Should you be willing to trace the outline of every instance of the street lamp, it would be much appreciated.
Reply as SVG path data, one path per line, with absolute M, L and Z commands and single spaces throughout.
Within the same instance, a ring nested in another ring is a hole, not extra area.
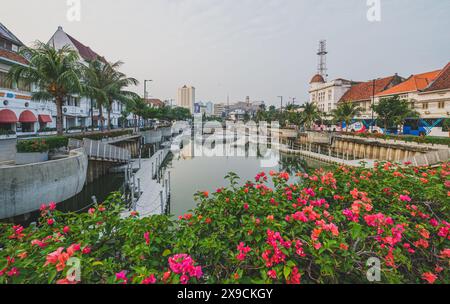
M 371 131 L 373 134 L 374 120 L 374 113 L 375 97 L 375 88 L 376 80 L 374 79 L 372 83 L 372 97 L 371 114 L 371 120 L 372 118 L 371 125 Z

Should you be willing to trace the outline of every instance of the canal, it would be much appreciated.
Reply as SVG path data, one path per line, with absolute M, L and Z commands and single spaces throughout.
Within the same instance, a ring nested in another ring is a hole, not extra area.
M 202 152 L 200 156 L 195 153 L 191 142 L 180 151 L 171 153 L 165 163 L 164 170 L 171 170 L 171 192 L 170 213 L 175 216 L 181 215 L 195 208 L 194 194 L 198 191 L 206 191 L 213 192 L 223 186 L 228 186 L 228 182 L 224 178 L 228 173 L 233 172 L 239 176 L 241 184 L 254 179 L 256 174 L 263 171 L 268 173 L 272 170 L 289 172 L 295 182 L 295 173 L 303 172 L 326 165 L 312 160 L 306 160 L 298 156 L 280 154 L 269 148 L 262 151 L 250 151 L 249 146 L 238 147 L 229 145 L 222 148 L 227 156 L 211 156 L 211 150 Z M 85 186 L 82 192 L 72 198 L 57 205 L 57 209 L 64 212 L 86 212 L 95 201 L 101 203 L 108 197 L 111 192 L 122 191 L 124 184 L 124 174 L 111 174 L 100 178 Z M 32 213 L 15 217 L 4 221 L 26 225 L 37 220 L 39 216 L 39 210 Z M 275 155 L 272 161 L 267 162 L 267 155 Z M 216 152 L 217 147 L 213 147 Z

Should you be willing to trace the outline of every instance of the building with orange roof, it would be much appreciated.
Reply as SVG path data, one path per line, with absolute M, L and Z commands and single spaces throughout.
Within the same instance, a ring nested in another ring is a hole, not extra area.
M 388 89 L 376 94 L 375 102 L 378 103 L 381 99 L 394 96 L 398 96 L 402 99 L 409 101 L 412 109 L 418 112 L 420 116 L 419 120 L 412 120 L 404 126 L 404 131 L 406 134 L 440 136 L 448 136 L 448 132 L 443 130 L 442 126 L 445 119 L 450 119 L 450 62 L 442 69 L 412 75 L 405 81 Z M 412 131 L 405 131 L 411 129 Z
M 435 118 L 448 116 L 447 112 L 450 110 L 446 104 L 449 101 L 450 87 L 448 76 L 450 68 L 450 63 L 445 68 L 429 72 L 412 75 L 405 81 L 388 89 L 376 94 L 376 103 L 383 98 L 398 96 L 402 99 L 407 100 L 411 103 L 411 107 L 419 113 L 421 118 Z
M 418 94 L 416 105 L 416 109 L 420 112 L 423 117 L 438 118 L 450 118 L 450 61 L 440 72 L 434 80 L 425 89 L 421 90 Z
M 372 116 L 371 106 L 374 101 L 374 97 L 379 93 L 386 90 L 391 88 L 403 82 L 405 79 L 396 74 L 391 76 L 380 78 L 365 82 L 359 83 L 354 85 L 343 95 L 339 101 L 339 103 L 350 102 L 354 103 L 363 110 L 359 118 L 357 119 L 370 119 Z

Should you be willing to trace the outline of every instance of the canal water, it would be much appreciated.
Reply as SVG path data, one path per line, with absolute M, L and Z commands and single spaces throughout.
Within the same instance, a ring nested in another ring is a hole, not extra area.
M 179 153 L 174 153 L 167 163 L 166 170 L 170 170 L 171 174 L 171 193 L 170 212 L 175 216 L 181 215 L 196 207 L 193 197 L 196 192 L 201 191 L 215 192 L 217 188 L 230 185 L 224 178 L 228 173 L 233 172 L 237 174 L 240 178 L 240 184 L 244 184 L 247 181 L 254 181 L 254 177 L 259 173 L 264 171 L 267 175 L 272 170 L 289 172 L 292 177 L 292 181 L 296 181 L 295 173 L 301 172 L 305 172 L 310 169 L 320 167 L 322 164 L 312 161 L 307 161 L 297 156 L 290 156 L 282 154 L 277 155 L 276 160 L 272 166 L 267 166 L 266 158 L 259 153 L 249 155 L 248 146 L 244 147 L 231 147 L 232 155 L 226 156 L 192 156 L 192 146 L 188 145 L 182 149 Z M 268 155 L 275 151 L 269 149 L 264 151 L 264 155 Z M 229 153 L 230 147 L 224 147 Z
M 228 146 L 224 148 L 227 156 L 207 156 L 205 150 L 202 155 L 193 152 L 192 143 L 184 146 L 181 151 L 170 154 L 168 159 L 165 163 L 165 170 L 171 170 L 171 192 L 170 213 L 175 216 L 181 215 L 195 208 L 194 194 L 198 191 L 209 191 L 210 193 L 223 186 L 228 186 L 228 181 L 223 178 L 232 171 L 239 176 L 241 185 L 249 180 L 253 180 L 257 173 L 264 171 L 267 175 L 271 170 L 289 172 L 295 182 L 295 173 L 304 172 L 310 169 L 317 168 L 325 165 L 318 162 L 304 159 L 298 156 L 291 156 L 280 154 L 269 148 L 262 151 L 250 151 L 249 146 L 242 147 Z M 57 209 L 64 212 L 86 212 L 95 200 L 101 204 L 112 192 L 123 190 L 124 178 L 123 174 L 111 174 L 100 178 L 91 183 L 86 185 L 81 193 L 70 199 L 57 205 Z M 39 211 L 23 215 L 5 221 L 26 225 L 37 220 L 39 216 Z M 275 161 L 267 161 L 267 156 L 272 154 L 276 155 Z

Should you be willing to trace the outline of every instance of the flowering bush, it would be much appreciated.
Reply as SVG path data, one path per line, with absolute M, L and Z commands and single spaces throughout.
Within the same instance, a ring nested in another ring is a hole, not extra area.
M 254 180 L 239 186 L 237 176 L 231 173 L 227 176 L 231 186 L 217 189 L 214 194 L 200 192 L 195 196 L 199 203 L 195 210 L 174 220 L 166 216 L 156 216 L 140 219 L 134 214 L 127 218 L 121 218 L 121 196 L 115 193 L 103 204 L 91 209 L 85 214 L 63 214 L 54 210 L 56 205 L 42 206 L 39 224 L 29 227 L 2 225 L 0 231 L 0 283 L 116 283 L 120 284 L 193 283 L 367 283 L 368 259 L 375 257 L 381 261 L 381 283 L 449 283 L 450 241 L 449 199 L 450 195 L 450 165 L 444 164 L 438 168 L 417 168 L 382 162 L 373 169 L 340 167 L 331 171 L 320 169 L 310 174 L 299 174 L 299 182 L 291 184 L 291 177 L 285 173 L 258 174 Z M 80 259 L 81 277 L 72 275 L 71 258 Z M 267 183 L 270 174 L 274 187 L 270 188 Z

